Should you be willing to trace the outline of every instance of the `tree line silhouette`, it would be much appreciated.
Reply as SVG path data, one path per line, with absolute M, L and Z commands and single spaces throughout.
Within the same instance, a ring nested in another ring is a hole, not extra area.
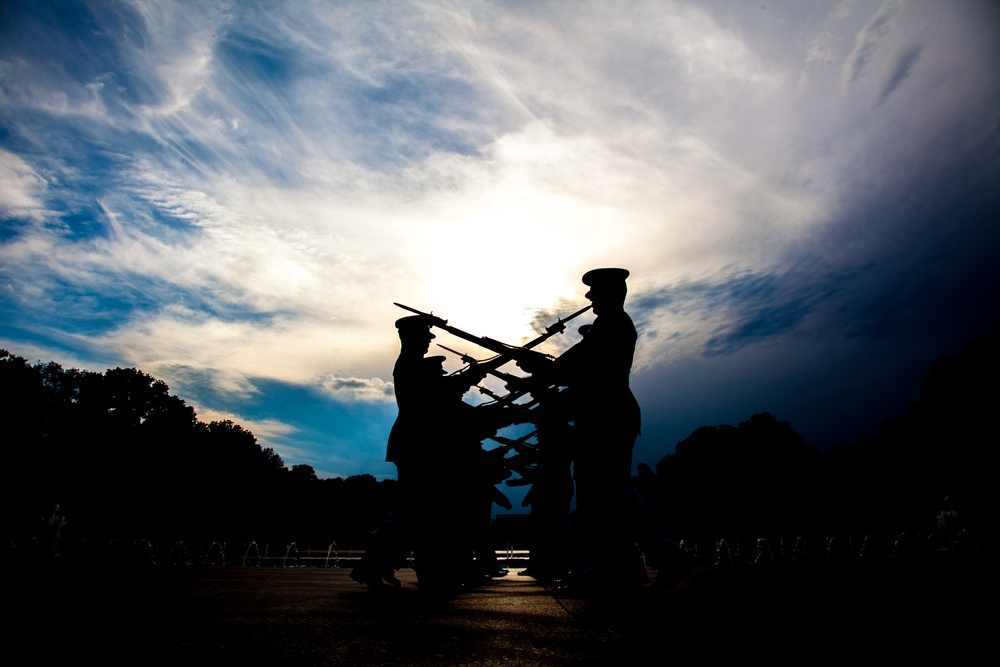
M 662 458 L 654 468 L 640 463 L 634 482 L 666 524 L 687 539 L 785 537 L 808 535 L 856 535 L 938 532 L 939 514 L 949 511 L 969 538 L 996 540 L 998 496 L 994 459 L 997 442 L 995 419 L 998 402 L 996 378 L 1000 369 L 1000 355 L 994 341 L 974 341 L 957 353 L 937 359 L 923 381 L 920 398 L 904 415 L 884 421 L 875 436 L 823 453 L 805 446 L 790 424 L 764 412 L 738 425 L 702 426 L 676 445 L 676 452 Z
M 64 368 L 56 363 L 33 363 L 0 349 L 0 408 L 6 445 L 0 473 L 0 533 L 16 541 L 31 539 L 51 506 L 59 503 L 73 537 L 159 540 L 311 542 L 318 545 L 358 543 L 393 505 L 397 485 L 366 475 L 319 480 L 310 465 L 287 466 L 272 448 L 261 447 L 251 432 L 232 421 L 201 422 L 184 400 L 170 394 L 167 384 L 134 368 L 113 368 L 101 373 Z M 934 531 L 938 512 L 955 509 L 965 530 L 995 538 L 998 502 L 993 463 L 999 351 L 994 341 L 979 341 L 935 362 L 924 380 L 920 399 L 903 415 L 885 422 L 874 437 L 824 453 L 806 446 L 790 424 L 764 412 L 736 425 L 703 426 L 693 432 L 653 467 L 641 462 L 633 482 L 665 524 L 680 538 L 706 541 L 724 536 L 743 538 Z
M 63 368 L 55 362 L 34 364 L 3 349 L 0 353 L 0 411 L 6 443 L 4 461 L 0 469 L 0 533 L 18 541 L 30 540 L 38 531 L 41 519 L 58 503 L 71 535 L 92 540 L 112 539 L 203 540 L 311 541 L 322 542 L 358 540 L 379 520 L 391 504 L 395 483 L 365 475 L 319 480 L 310 465 L 287 466 L 272 448 L 262 448 L 250 431 L 231 421 L 200 422 L 185 401 L 169 393 L 168 385 L 135 368 L 114 368 L 102 373 Z

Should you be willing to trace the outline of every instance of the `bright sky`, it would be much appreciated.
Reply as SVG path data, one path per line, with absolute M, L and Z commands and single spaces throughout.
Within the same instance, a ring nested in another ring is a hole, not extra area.
M 930 362 L 976 337 L 997 335 L 1000 190 L 1000 6 L 988 1 L 444 2 L 365 1 L 208 2 L 22 0 L 0 6 L 0 345 L 21 356 L 94 370 L 133 365 L 167 382 L 205 421 L 231 417 L 278 451 L 288 464 L 309 463 L 323 477 L 367 472 L 386 477 L 385 440 L 395 414 L 390 372 L 398 349 L 395 300 L 440 315 L 458 327 L 513 343 L 534 335 L 531 322 L 547 323 L 586 304 L 579 277 L 589 268 L 618 265 L 631 270 L 629 310 L 641 332 L 632 382 L 645 416 L 635 460 L 653 464 L 701 424 L 738 423 L 765 409 L 791 423 L 811 445 L 848 444 L 912 402 Z

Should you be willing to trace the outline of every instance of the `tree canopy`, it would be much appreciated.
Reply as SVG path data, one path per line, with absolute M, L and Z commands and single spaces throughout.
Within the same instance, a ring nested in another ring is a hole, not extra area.
M 159 537 L 163 539 L 318 539 L 360 539 L 385 510 L 393 484 L 379 483 L 368 474 L 356 480 L 319 480 L 310 465 L 288 467 L 272 448 L 261 447 L 253 433 L 230 420 L 200 423 L 193 408 L 169 392 L 167 384 L 135 368 L 114 368 L 102 373 L 63 368 L 57 363 L 33 363 L 0 349 L 0 417 L 4 425 L 6 449 L 0 480 L 3 505 L 0 530 L 7 535 L 30 535 L 47 508 L 59 503 L 73 533 L 93 538 Z
M 1000 369 L 1000 349 L 994 341 L 975 341 L 956 353 L 936 360 L 923 382 L 921 397 L 904 415 L 886 420 L 874 437 L 823 454 L 805 446 L 790 424 L 764 412 L 736 425 L 702 426 L 676 445 L 675 452 L 658 461 L 655 474 L 649 466 L 641 466 L 635 482 L 667 525 L 680 534 L 707 536 L 828 534 L 934 530 L 937 512 L 948 507 L 962 510 L 966 526 L 977 531 L 994 531 L 998 499 L 993 460 L 998 389 L 995 380 Z

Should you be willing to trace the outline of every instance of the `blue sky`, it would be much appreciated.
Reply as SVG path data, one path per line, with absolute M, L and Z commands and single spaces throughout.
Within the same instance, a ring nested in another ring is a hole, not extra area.
M 437 313 L 464 329 L 515 343 L 534 336 L 532 327 L 583 306 L 582 272 L 600 265 L 631 269 L 629 309 L 641 332 L 632 381 L 645 417 L 634 460 L 654 463 L 701 424 L 737 423 L 764 409 L 792 423 L 811 445 L 849 443 L 907 407 L 932 359 L 997 332 L 1000 191 L 1000 10 L 991 2 L 323 2 L 4 2 L 0 20 L 0 345 L 21 356 L 94 370 L 133 365 L 164 380 L 206 420 L 230 418 L 246 426 L 290 464 L 310 463 L 321 476 L 395 472 L 382 458 L 394 414 L 391 371 L 397 348 L 394 300 Z M 555 353 L 576 340 L 572 331 L 548 347 Z M 476 353 L 442 334 L 438 341 Z

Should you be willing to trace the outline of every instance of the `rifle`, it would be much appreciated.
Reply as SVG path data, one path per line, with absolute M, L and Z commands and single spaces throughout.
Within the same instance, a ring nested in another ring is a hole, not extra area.
M 506 395 L 500 395 L 494 392 L 487 387 L 479 385 L 477 388 L 479 392 L 491 398 L 495 402 L 507 407 L 528 410 L 534 407 L 538 400 L 533 400 L 523 404 L 517 404 L 515 401 L 527 392 L 512 392 Z
M 554 335 L 565 331 L 565 323 L 584 313 L 593 306 L 589 305 L 564 318 L 560 318 L 553 324 L 546 328 L 545 332 L 523 346 L 513 346 L 485 336 L 479 337 L 449 325 L 446 320 L 399 303 L 393 302 L 396 306 L 427 318 L 433 325 L 458 337 L 476 344 L 496 353 L 498 356 L 483 363 L 495 364 L 496 369 L 508 360 L 530 356 L 526 353 Z M 541 353 L 531 352 L 536 355 Z
M 591 309 L 591 305 L 586 306 L 547 327 L 544 333 L 520 347 L 509 345 L 488 337 L 478 337 L 456 327 L 450 326 L 445 319 L 429 314 L 394 301 L 394 305 L 426 318 L 435 326 L 463 339 L 495 352 L 497 356 L 484 361 L 478 361 L 470 356 L 450 349 L 442 345 L 443 348 L 460 356 L 463 362 L 471 366 L 476 365 L 507 382 L 510 393 L 503 398 L 483 387 L 479 387 L 481 392 L 494 398 L 498 404 L 513 408 L 517 399 L 530 391 L 533 395 L 533 401 L 517 407 L 526 411 L 536 406 L 540 402 L 531 385 L 521 383 L 520 387 L 515 387 L 522 378 L 497 371 L 501 366 L 511 359 L 519 360 L 523 358 L 538 355 L 533 349 L 549 338 L 565 331 L 566 323 Z M 537 429 L 531 433 L 516 440 L 495 435 L 487 437 L 501 444 L 506 453 L 513 449 L 517 455 L 511 459 L 504 459 L 509 470 L 516 471 L 528 480 L 531 476 L 531 466 L 538 456 L 538 448 L 524 441 L 537 434 Z M 514 459 L 523 458 L 533 462 L 526 465 Z
M 501 459 L 507 469 L 520 475 L 529 481 L 507 485 L 516 486 L 530 483 L 534 470 L 534 465 L 538 456 L 537 446 L 525 441 L 537 434 L 537 429 L 515 440 L 498 435 L 488 436 L 502 446 L 493 451 L 502 451 L 504 455 L 512 450 L 516 453 L 514 457 Z M 527 463 L 520 463 L 522 458 L 527 460 Z
M 461 361 L 471 367 L 477 367 L 481 369 L 485 372 L 507 383 L 509 388 L 510 385 L 515 384 L 523 378 L 497 369 L 509 360 L 502 355 L 498 355 L 485 360 L 478 360 L 465 353 L 460 352 L 444 345 L 440 344 L 437 345 L 443 349 L 459 356 Z M 486 388 L 480 388 L 480 392 L 490 394 L 494 399 L 499 399 L 496 395 L 484 390 Z
M 508 451 L 512 449 L 519 454 L 533 455 L 537 454 L 537 446 L 525 441 L 537 435 L 538 430 L 536 429 L 531 432 L 517 439 L 513 439 L 498 435 L 488 436 L 488 438 L 501 444 L 503 449 Z

